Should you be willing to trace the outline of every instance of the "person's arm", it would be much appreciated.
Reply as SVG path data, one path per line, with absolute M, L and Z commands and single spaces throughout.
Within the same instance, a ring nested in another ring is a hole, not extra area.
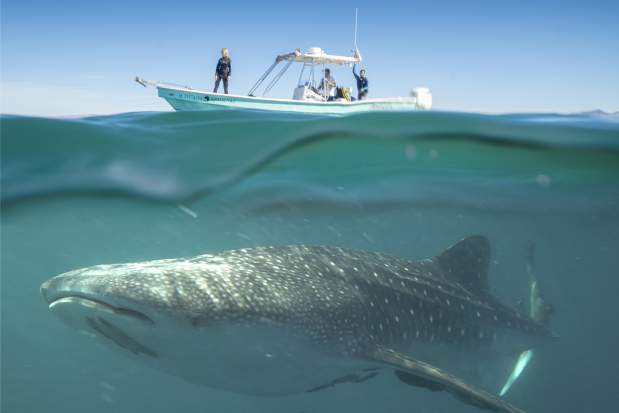
M 221 59 L 219 59 L 216 68 L 215 76 L 217 77 L 219 73 L 221 65 Z
M 228 72 L 228 77 L 231 77 L 231 59 L 229 59 L 228 62 L 229 69 Z
M 353 66 L 352 70 L 353 74 L 358 81 L 359 79 L 359 77 L 357 73 L 356 72 L 356 64 L 353 64 Z

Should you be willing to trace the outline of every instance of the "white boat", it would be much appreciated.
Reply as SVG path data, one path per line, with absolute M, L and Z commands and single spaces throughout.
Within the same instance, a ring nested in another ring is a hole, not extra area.
M 246 95 L 223 94 L 155 81 L 146 80 L 137 76 L 135 81 L 146 87 L 153 86 L 157 88 L 159 97 L 164 98 L 176 111 L 196 111 L 232 109 L 340 115 L 353 113 L 375 111 L 408 111 L 432 108 L 432 96 L 428 88 L 415 88 L 408 97 L 380 98 L 357 100 L 350 98 L 350 89 L 346 91 L 341 90 L 341 97 L 333 100 L 328 97 L 324 89 L 320 92 L 316 87 L 322 78 L 321 71 L 327 65 L 342 65 L 351 66 L 361 62 L 361 56 L 356 45 L 356 21 L 355 23 L 355 51 L 352 56 L 340 56 L 328 54 L 318 47 L 313 47 L 304 52 L 298 50 L 277 56 L 275 61 L 257 81 Z M 287 99 L 266 97 L 266 95 L 282 77 L 293 63 L 301 63 L 302 67 L 297 85 L 292 94 L 292 99 Z M 259 97 L 255 95 L 268 78 L 269 80 Z M 283 63 L 283 67 L 274 75 L 270 77 L 276 67 Z

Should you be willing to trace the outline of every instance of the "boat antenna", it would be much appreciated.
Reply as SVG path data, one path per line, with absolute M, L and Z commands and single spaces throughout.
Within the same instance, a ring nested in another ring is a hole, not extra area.
M 354 43 L 355 53 L 357 50 L 357 35 L 358 17 L 358 10 L 359 9 L 355 8 L 355 17 L 354 36 Z

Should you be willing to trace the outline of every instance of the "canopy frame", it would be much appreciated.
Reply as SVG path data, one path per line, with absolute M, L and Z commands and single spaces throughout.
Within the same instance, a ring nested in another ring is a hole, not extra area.
M 276 67 L 282 62 L 286 62 L 285 66 L 275 75 L 263 90 L 262 96 L 266 95 L 279 81 L 294 62 L 303 63 L 301 71 L 299 75 L 298 86 L 307 85 L 315 88 L 315 65 L 323 65 L 323 70 L 326 64 L 343 65 L 353 65 L 361 62 L 361 57 L 357 49 L 352 57 L 348 56 L 329 55 L 319 48 L 310 48 L 307 52 L 303 53 L 298 49 L 293 52 L 277 56 L 274 63 L 257 80 L 248 93 L 249 96 L 254 96 L 254 94 L 271 74 Z M 303 76 L 309 65 L 310 69 L 307 83 L 303 84 Z M 323 88 L 323 97 L 326 98 L 326 88 Z M 324 70 L 322 79 L 324 79 Z

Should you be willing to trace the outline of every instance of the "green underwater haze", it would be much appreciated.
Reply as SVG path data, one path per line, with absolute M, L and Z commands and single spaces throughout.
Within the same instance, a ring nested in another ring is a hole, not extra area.
M 556 308 L 550 325 L 560 338 L 540 350 L 506 399 L 529 413 L 614 411 L 619 402 L 615 384 L 619 381 L 616 350 L 619 346 L 619 277 L 619 119 L 603 115 L 487 115 L 443 112 L 373 113 L 335 117 L 224 111 L 201 113 L 134 113 L 74 119 L 1 116 L 1 228 L 2 392 L 0 409 L 4 412 L 270 412 L 278 413 L 411 411 L 429 413 L 478 412 L 446 394 L 408 386 L 386 372 L 365 383 L 343 384 L 324 391 L 280 398 L 256 398 L 201 387 L 145 367 L 66 327 L 50 313 L 39 292 L 40 283 L 61 272 L 92 265 L 180 257 L 253 246 L 299 244 L 327 245 L 381 252 L 411 259 L 434 256 L 459 239 L 478 233 L 488 237 L 493 248 L 489 276 L 492 293 L 516 307 L 527 297 L 527 247 L 533 242 L 537 251 L 537 275 L 547 300 Z

